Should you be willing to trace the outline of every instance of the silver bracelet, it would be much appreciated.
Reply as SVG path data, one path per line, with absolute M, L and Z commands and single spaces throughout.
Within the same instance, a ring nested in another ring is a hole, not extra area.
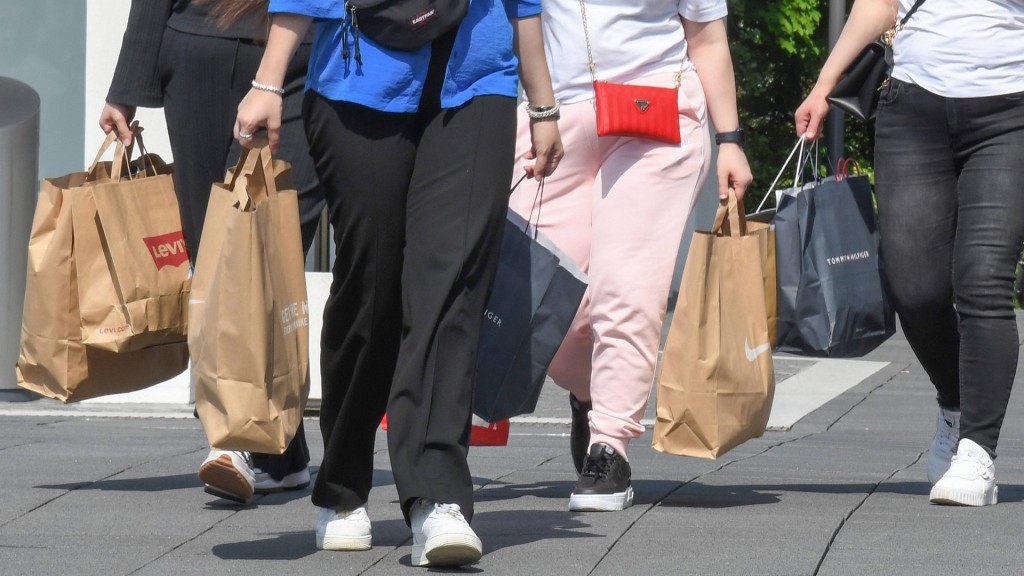
M 251 83 L 252 88 L 263 91 L 271 92 L 283 96 L 285 92 L 283 88 L 269 85 L 258 82 L 254 79 Z
M 527 115 L 532 119 L 545 119 L 553 117 L 558 118 L 560 109 L 560 103 L 556 98 L 552 106 L 534 106 L 530 104 L 527 104 L 526 109 Z

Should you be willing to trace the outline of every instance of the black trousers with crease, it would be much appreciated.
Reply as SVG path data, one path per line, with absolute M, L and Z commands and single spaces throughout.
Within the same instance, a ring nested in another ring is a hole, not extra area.
M 304 110 L 308 137 L 320 180 L 324 183 L 337 249 L 331 291 L 325 310 L 321 348 L 323 379 L 321 426 L 326 452 L 312 493 L 315 505 L 348 511 L 366 503 L 373 483 L 373 459 L 376 430 L 386 409 L 391 467 L 407 523 L 412 504 L 420 497 L 459 505 L 467 519 L 473 518 L 473 485 L 466 461 L 480 324 L 496 269 L 513 166 L 516 118 L 514 97 L 482 95 L 455 109 L 439 108 L 440 87 L 449 48 L 435 43 L 431 67 L 419 112 L 408 114 L 388 113 L 345 102 L 331 101 L 314 92 L 307 93 Z

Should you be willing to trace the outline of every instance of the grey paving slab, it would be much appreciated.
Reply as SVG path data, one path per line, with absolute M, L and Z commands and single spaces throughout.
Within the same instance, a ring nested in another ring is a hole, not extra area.
M 1019 390 L 1011 399 L 996 462 L 1001 504 L 980 510 L 929 505 L 924 456 L 934 428 L 934 391 L 900 335 L 864 358 L 885 366 L 795 422 L 789 430 L 770 431 L 713 461 L 657 453 L 650 445 L 650 430 L 630 447 L 636 505 L 620 513 L 577 514 L 567 511 L 567 498 L 575 478 L 568 453 L 568 428 L 563 424 L 514 423 L 509 446 L 471 449 L 470 463 L 477 492 L 474 526 L 485 544 L 485 558 L 464 573 L 564 575 L 682 574 L 705 575 L 926 575 L 961 574 L 1014 575 L 1022 573 L 1024 549 L 1019 543 L 1024 505 L 1024 402 Z M 0 404 L 0 575 L 152 575 L 413 574 L 425 571 L 409 566 L 409 533 L 398 507 L 384 433 L 378 435 L 370 513 L 374 521 L 374 549 L 363 553 L 317 552 L 313 539 L 316 510 L 309 501 L 309 490 L 258 497 L 241 507 L 203 493 L 195 473 L 207 449 L 200 425 L 183 409 L 136 405 L 104 406 L 104 418 L 80 407 L 63 408 L 57 403 Z M 570 417 L 564 392 L 551 386 L 544 391 L 537 413 L 559 423 Z M 315 474 L 323 449 L 316 418 L 306 420 Z M 782 356 L 776 359 L 777 372 L 798 375 L 814 362 Z

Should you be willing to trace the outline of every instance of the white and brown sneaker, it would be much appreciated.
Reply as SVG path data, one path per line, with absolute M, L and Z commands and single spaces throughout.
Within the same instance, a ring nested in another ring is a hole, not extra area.
M 244 503 L 253 496 L 254 490 L 255 476 L 252 468 L 251 457 L 248 452 L 218 450 L 213 448 L 202 464 L 199 471 L 199 478 L 205 485 L 205 491 L 210 494 L 233 501 Z

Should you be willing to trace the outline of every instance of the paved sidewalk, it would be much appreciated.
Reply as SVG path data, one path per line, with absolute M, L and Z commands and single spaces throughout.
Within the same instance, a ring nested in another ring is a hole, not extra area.
M 463 571 L 516 575 L 634 574 L 753 575 L 973 574 L 1010 575 L 1024 574 L 1024 504 L 1024 401 L 1019 390 L 1011 399 L 996 462 L 1000 504 L 982 509 L 930 506 L 924 464 L 936 413 L 933 390 L 900 334 L 861 361 L 883 363 L 867 377 L 788 426 L 781 426 L 713 461 L 668 456 L 650 449 L 650 431 L 630 448 L 637 502 L 620 513 L 568 513 L 567 498 L 575 478 L 568 452 L 568 408 L 563 391 L 547 387 L 535 418 L 514 423 L 509 447 L 473 448 L 469 459 L 478 489 L 474 526 L 486 546 L 483 561 Z M 190 408 L 149 405 L 104 406 L 103 418 L 90 409 L 44 400 L 0 405 L 0 575 L 32 575 L 349 574 L 414 574 L 424 569 L 409 567 L 410 534 L 399 513 L 383 433 L 378 436 L 374 490 L 369 505 L 374 534 L 374 549 L 362 553 L 317 552 L 312 531 L 317 516 L 306 491 L 258 497 L 243 508 L 204 494 L 195 473 L 207 450 L 199 422 L 187 417 Z M 781 381 L 805 378 L 799 393 L 778 399 L 779 410 L 808 398 L 808 373 L 825 387 L 833 378 L 828 371 L 860 366 L 780 357 L 775 358 Z M 306 420 L 315 469 L 323 452 L 316 418 Z

